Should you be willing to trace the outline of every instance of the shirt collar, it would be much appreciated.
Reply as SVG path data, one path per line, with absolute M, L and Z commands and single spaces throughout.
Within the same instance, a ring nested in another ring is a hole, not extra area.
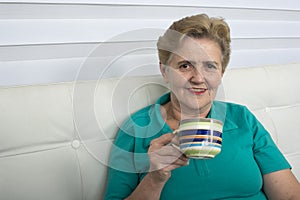
M 227 107 L 227 103 L 214 100 L 210 112 L 208 116 L 209 118 L 213 118 L 219 120 L 223 122 L 223 132 L 231 130 L 236 129 L 238 128 L 237 124 L 233 121 L 232 121 L 230 117 L 228 117 L 227 112 L 228 112 Z

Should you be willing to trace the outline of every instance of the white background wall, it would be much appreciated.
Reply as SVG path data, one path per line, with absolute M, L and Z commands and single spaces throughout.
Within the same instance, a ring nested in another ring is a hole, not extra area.
M 172 22 L 185 16 L 204 12 L 211 16 L 223 16 L 231 27 L 232 37 L 232 59 L 228 67 L 252 67 L 261 65 L 300 62 L 300 0 L 254 0 L 250 1 L 232 0 L 227 1 L 219 0 L 185 0 L 141 0 L 51 0 L 26 0 L 6 1 L 0 0 L 0 86 L 7 85 L 14 85 L 57 82 L 120 76 L 155 74 L 159 73 L 155 44 L 158 37 Z

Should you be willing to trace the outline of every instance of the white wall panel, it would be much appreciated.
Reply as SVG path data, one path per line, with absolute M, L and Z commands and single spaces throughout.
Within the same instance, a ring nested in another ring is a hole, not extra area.
M 135 20 L 119 19 L 109 20 L 105 19 L 93 20 L 74 20 L 70 19 L 66 20 L 52 20 L 50 19 L 44 20 L 38 19 L 40 20 L 0 20 L 0 27 L 2 27 L 2 35 L 0 38 L 0 45 L 15 45 L 38 44 L 61 43 L 75 43 L 98 42 L 104 42 L 109 41 L 119 35 L 123 35 L 122 40 L 116 38 L 114 41 L 123 42 L 121 41 L 140 40 L 152 40 L 157 38 L 159 34 L 150 33 L 136 36 L 140 38 L 135 38 L 135 35 L 127 34 L 129 36 L 126 38 L 124 33 L 128 33 L 130 31 L 138 29 L 146 29 L 150 28 L 155 29 L 160 29 L 160 34 L 164 30 L 160 27 L 167 27 L 170 21 L 164 20 L 157 21 L 149 20 Z
M 41 19 L 37 20 L 1 20 L 0 23 L 1 30 L 0 45 L 15 45 L 61 43 L 77 43 L 100 42 L 106 42 L 111 40 L 121 42 L 147 40 L 156 40 L 164 30 L 162 27 L 168 27 L 170 22 L 169 20 L 154 20 L 124 19 L 97 20 L 93 19 L 79 20 L 74 19 L 62 20 Z M 228 20 L 232 30 L 232 38 L 263 38 L 286 37 L 291 38 L 299 36 L 300 22 L 272 21 L 264 21 Z M 154 30 L 150 30 L 145 34 L 140 35 L 132 34 L 127 34 L 127 38 L 124 34 L 137 29 L 137 30 L 148 29 L 156 29 Z M 118 38 L 121 34 L 123 38 Z
M 120 19 L 118 18 L 127 19 L 169 19 L 170 23 L 174 20 L 185 16 L 203 12 L 215 16 L 221 16 L 227 19 L 252 20 L 262 20 L 299 21 L 299 15 L 298 10 L 283 10 L 283 6 L 278 9 L 271 9 L 272 5 L 267 9 L 255 9 L 247 7 L 239 8 L 235 7 L 213 6 L 211 7 L 204 4 L 196 6 L 180 6 L 176 5 L 166 6 L 157 5 L 151 3 L 145 6 L 137 4 L 138 5 L 100 4 L 65 4 L 53 3 L 49 4 L 37 3 L 25 3 L 21 4 L 13 3 L 2 3 L 1 2 L 0 11 L 0 19 Z
M 182 1 L 176 0 L 172 1 L 162 0 L 129 0 L 125 1 L 117 0 L 26 0 L 6 1 L 0 0 L 0 85 L 32 84 L 75 80 L 86 60 L 90 61 L 91 68 L 86 67 L 87 71 L 83 73 L 82 79 L 96 78 L 92 73 L 97 70 L 109 69 L 105 71 L 105 77 L 129 75 L 141 75 L 158 73 L 157 58 L 155 47 L 157 37 L 175 20 L 185 16 L 204 12 L 212 16 L 221 16 L 225 18 L 231 27 L 232 35 L 232 58 L 229 67 L 241 67 L 294 62 L 300 62 L 300 1 L 292 0 L 281 1 L 277 0 L 229 1 L 210 1 L 206 0 L 200 1 L 192 0 Z M 89 57 L 95 55 L 95 60 Z M 109 65 L 108 60 L 114 63 Z
M 170 1 L 164 0 L 125 0 L 127 1 L 121 0 L 113 0 L 115 1 L 107 0 L 13 0 L 9 1 L 1 0 L 0 2 L 14 2 L 21 3 L 21 2 L 28 3 L 65 3 L 70 4 L 68 3 L 75 4 L 93 4 L 126 5 L 150 5 L 171 6 L 202 6 L 223 7 L 227 7 L 250 8 L 255 8 L 259 9 L 263 8 L 270 9 L 289 9 L 291 10 L 298 9 L 300 5 L 300 2 L 293 0 L 284 0 L 286 1 L 278 0 L 270 0 L 266 1 L 256 0 L 248 1 L 242 0 L 230 0 L 226 2 L 222 0 L 213 0 L 215 1 L 207 0 L 200 0 L 202 1 L 194 0 L 187 0 L 183 1 L 179 0 L 174 0 Z
M 79 80 L 98 80 L 102 78 L 117 77 L 129 76 L 148 75 L 159 74 L 159 69 L 157 61 L 157 56 L 153 54 L 141 54 L 139 55 L 128 55 L 120 57 L 116 56 L 111 56 L 91 58 L 82 57 L 76 58 L 53 59 L 31 60 L 0 62 L 0 78 L 1 86 L 32 84 L 39 83 L 44 83 Z
M 95 54 L 94 51 L 98 51 L 97 56 L 103 56 L 101 57 L 112 56 L 119 56 L 122 52 L 131 51 L 135 49 L 137 54 L 139 48 L 146 49 L 156 49 L 156 41 L 147 40 L 149 41 L 118 42 L 96 43 L 82 43 L 60 44 L 29 45 L 18 45 L 2 46 L 0 49 L 0 61 L 24 61 L 33 60 L 56 59 L 81 58 L 86 58 L 90 56 L 90 54 Z M 251 38 L 247 39 L 243 38 L 232 39 L 232 44 L 233 52 L 238 51 L 245 51 L 265 49 L 271 50 L 294 49 L 299 49 L 300 38 L 295 38 L 291 39 L 287 38 Z M 156 52 L 152 51 L 148 53 L 155 54 L 156 57 Z

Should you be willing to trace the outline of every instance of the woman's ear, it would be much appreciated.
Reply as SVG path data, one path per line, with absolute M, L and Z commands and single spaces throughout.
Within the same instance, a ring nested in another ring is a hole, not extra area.
M 167 66 L 161 63 L 161 62 L 159 63 L 160 67 L 160 70 L 162 75 L 165 82 L 168 83 L 168 79 L 166 73 L 167 70 Z

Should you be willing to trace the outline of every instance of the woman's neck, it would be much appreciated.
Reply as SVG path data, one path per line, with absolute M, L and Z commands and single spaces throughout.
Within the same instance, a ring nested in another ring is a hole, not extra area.
M 172 117 L 180 121 L 180 120 L 190 118 L 197 118 L 201 117 L 203 118 L 207 117 L 208 114 L 211 108 L 212 103 L 208 103 L 208 104 L 198 108 L 191 108 L 187 106 L 183 103 L 180 103 L 173 93 L 171 93 L 171 98 L 169 103 L 168 101 L 167 110 L 171 116 Z
M 183 112 L 181 109 L 177 104 L 171 101 L 168 102 L 161 107 L 161 111 L 163 118 L 166 122 L 173 130 L 177 129 L 179 124 L 180 120 L 184 119 L 193 118 L 203 117 L 203 118 L 207 116 L 209 112 L 209 110 L 206 112 L 199 112 L 183 110 Z

